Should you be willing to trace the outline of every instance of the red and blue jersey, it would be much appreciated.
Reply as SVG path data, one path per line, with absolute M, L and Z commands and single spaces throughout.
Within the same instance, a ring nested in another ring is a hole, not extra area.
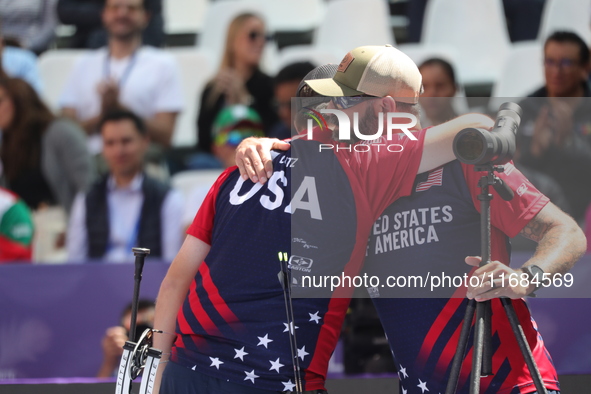
M 484 173 L 475 172 L 473 167 L 455 161 L 430 172 L 417 176 L 412 194 L 398 200 L 387 208 L 374 227 L 369 244 L 365 268 L 368 274 L 383 278 L 401 275 L 435 275 L 462 276 L 475 269 L 464 262 L 465 256 L 480 256 L 480 209 L 478 181 Z M 386 286 L 369 290 L 388 338 L 399 373 L 401 393 L 437 393 L 445 390 L 468 299 L 463 298 L 466 288 L 462 286 L 455 289 L 454 297 L 431 298 L 430 288 L 390 288 Z M 494 190 L 491 205 L 491 258 L 509 264 L 510 248 L 509 237 L 515 237 L 531 219 L 549 202 L 510 162 L 499 176 L 516 192 L 512 201 L 504 201 Z M 492 321 L 493 375 L 481 380 L 481 393 L 530 393 L 536 390 L 505 313 L 499 299 L 492 299 Z M 524 299 L 512 301 L 547 389 L 559 390 L 557 374 Z M 463 363 L 457 393 L 467 393 L 469 389 L 469 376 L 471 367 L 472 341 L 468 341 L 468 353 Z
M 278 252 L 287 253 L 292 274 L 358 273 L 364 257 L 371 226 L 385 207 L 398 198 L 409 194 L 420 162 L 424 132 L 417 132 L 417 142 L 405 137 L 397 142 L 405 147 L 402 152 L 340 150 L 319 150 L 320 141 L 293 140 L 289 151 L 276 154 L 273 160 L 274 174 L 264 186 L 243 180 L 235 168 L 225 171 L 213 186 L 187 233 L 211 245 L 210 252 L 200 267 L 177 317 L 177 338 L 172 351 L 172 360 L 189 368 L 214 377 L 265 390 L 285 391 L 294 389 L 294 372 L 289 340 L 289 329 L 296 333 L 298 355 L 306 390 L 323 389 L 330 357 L 336 345 L 349 301 L 349 292 L 322 298 L 293 298 L 295 324 L 288 326 L 283 291 L 278 278 L 280 267 Z

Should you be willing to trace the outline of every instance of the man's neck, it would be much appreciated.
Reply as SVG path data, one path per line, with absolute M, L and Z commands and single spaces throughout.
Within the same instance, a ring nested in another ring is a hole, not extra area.
M 583 97 L 585 93 L 585 91 L 582 83 L 581 83 L 574 89 L 564 94 L 559 95 L 555 94 L 552 92 L 548 92 L 548 97 Z
M 118 59 L 122 59 L 132 55 L 141 45 L 141 36 L 138 35 L 128 39 L 123 39 L 111 37 L 109 41 L 109 51 L 112 58 Z
M 134 179 L 140 172 L 138 170 L 137 172 L 126 174 L 118 174 L 112 173 L 112 177 L 117 188 L 122 188 L 129 187 Z

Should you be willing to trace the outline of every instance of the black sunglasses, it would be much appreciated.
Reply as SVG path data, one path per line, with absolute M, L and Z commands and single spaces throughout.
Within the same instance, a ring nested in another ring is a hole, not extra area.
M 346 109 L 356 105 L 365 100 L 369 98 L 377 98 L 371 95 L 363 94 L 364 95 L 352 96 L 341 96 L 333 97 L 332 100 L 336 107 L 342 109 Z
M 265 33 L 258 31 L 253 30 L 253 31 L 250 32 L 248 36 L 251 41 L 255 41 L 260 38 L 264 39 L 266 41 L 270 41 L 274 38 L 270 35 L 265 35 Z

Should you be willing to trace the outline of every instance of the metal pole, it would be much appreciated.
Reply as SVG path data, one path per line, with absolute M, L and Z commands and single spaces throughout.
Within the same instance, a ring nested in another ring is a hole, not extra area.
M 279 280 L 282 286 L 286 310 L 287 323 L 288 327 L 287 327 L 290 344 L 290 348 L 294 370 L 295 392 L 297 394 L 303 393 L 303 385 L 301 377 L 301 372 L 298 357 L 298 352 L 295 329 L 295 320 L 293 312 L 293 308 L 291 290 L 291 275 L 289 274 L 288 259 L 287 253 L 279 252 L 279 260 L 281 269 L 279 273 Z
M 476 302 L 473 298 L 472 300 L 468 300 L 467 307 L 465 312 L 459 339 L 455 354 L 453 360 L 449 378 L 447 384 L 445 394 L 455 394 L 457 387 L 462 363 L 466 350 L 470 332 L 476 308 Z
M 132 248 L 135 258 L 134 290 L 133 294 L 132 305 L 131 319 L 130 330 L 129 338 L 131 342 L 135 342 L 136 339 L 135 336 L 137 317 L 139 298 L 140 285 L 142 277 L 142 274 L 145 258 L 150 252 L 150 249 L 140 248 Z
M 490 302 L 479 302 L 476 308 L 476 319 L 473 349 L 472 370 L 470 385 L 470 394 L 478 394 L 480 389 L 480 376 L 486 376 L 492 372 L 492 355 L 490 349 L 490 335 L 491 331 L 490 324 L 490 320 L 485 317 L 490 314 Z M 481 260 L 480 267 L 489 263 L 491 259 L 490 244 L 491 233 L 490 226 L 490 201 L 493 197 L 489 192 L 489 177 L 494 176 L 492 173 L 492 166 L 486 167 L 488 174 L 480 178 L 479 185 L 481 188 L 481 192 L 478 196 L 480 203 L 481 210 L 480 214 L 481 218 Z M 488 349 L 487 353 L 485 358 L 485 349 Z M 485 333 L 489 333 L 488 337 Z

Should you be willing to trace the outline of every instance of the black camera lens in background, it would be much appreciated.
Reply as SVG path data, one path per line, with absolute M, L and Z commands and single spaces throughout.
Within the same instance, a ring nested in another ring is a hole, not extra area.
M 512 102 L 508 102 L 501 105 L 498 112 L 493 129 L 490 131 L 478 128 L 470 128 L 464 129 L 457 134 L 453 143 L 453 151 L 457 159 L 464 163 L 475 165 L 489 164 L 500 165 L 509 162 L 512 158 L 515 152 L 515 135 L 520 123 L 522 111 L 520 106 Z

